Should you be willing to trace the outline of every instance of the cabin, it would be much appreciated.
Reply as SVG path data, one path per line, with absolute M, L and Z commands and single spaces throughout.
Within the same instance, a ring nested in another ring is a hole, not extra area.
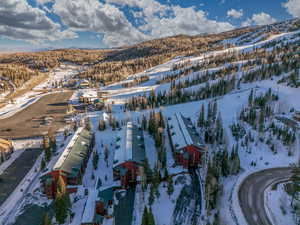
M 145 180 L 145 176 L 143 168 L 144 162 L 146 158 L 145 151 L 145 147 L 143 133 L 142 129 L 135 125 L 131 122 L 128 122 L 125 130 L 121 130 L 124 132 L 124 137 L 116 141 L 119 147 L 115 151 L 114 159 L 113 172 L 114 180 L 121 180 L 121 186 L 125 188 L 134 185 L 138 182 L 142 182 Z
M 81 222 L 81 225 L 101 225 L 104 219 L 105 218 L 109 219 L 113 217 L 113 203 L 115 187 L 110 187 L 101 190 L 93 189 L 89 191 L 88 198 L 85 205 L 83 214 Z
M 94 141 L 94 137 L 92 133 L 81 126 L 75 133 L 65 149 L 64 149 L 59 158 L 52 168 L 45 172 L 40 178 L 41 185 L 45 194 L 46 194 L 49 199 L 55 198 L 57 185 L 58 180 L 61 175 L 67 187 L 68 192 L 72 193 L 77 191 L 77 185 L 80 185 L 82 182 L 82 177 L 84 173 L 90 154 L 92 150 Z
M 79 98 L 81 103 L 92 104 L 96 103 L 94 102 L 98 100 L 99 100 L 98 94 L 96 90 L 85 90 L 80 93 L 80 97 Z
M 0 164 L 7 160 L 8 159 L 9 159 L 14 150 L 14 148 L 12 142 L 12 141 L 1 138 L 0 139 Z
M 84 79 L 79 81 L 77 86 L 79 87 L 77 88 L 85 89 L 83 88 L 88 88 L 90 86 L 90 82 L 88 80 Z
M 177 113 L 172 116 L 168 118 L 167 129 L 173 152 L 176 162 L 186 168 L 196 167 L 200 166 L 207 151 L 207 148 L 204 143 L 192 122 L 189 118 L 184 117 L 179 113 Z

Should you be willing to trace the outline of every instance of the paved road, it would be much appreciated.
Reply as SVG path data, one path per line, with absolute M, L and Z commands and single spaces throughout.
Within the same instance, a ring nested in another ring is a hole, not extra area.
M 241 208 L 246 219 L 249 225 L 272 225 L 271 221 L 266 212 L 264 205 L 264 192 L 269 186 L 289 179 L 292 169 L 290 168 L 276 168 L 270 169 L 265 170 L 252 174 L 245 179 L 241 185 L 239 191 L 238 195 Z

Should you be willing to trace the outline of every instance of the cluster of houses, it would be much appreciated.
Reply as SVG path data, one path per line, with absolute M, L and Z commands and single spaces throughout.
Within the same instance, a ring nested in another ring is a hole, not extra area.
M 144 141 L 142 129 L 131 122 L 128 122 L 125 128 L 122 132 L 124 132 L 124 137 L 116 140 L 117 145 L 114 156 L 113 173 L 113 177 L 116 182 L 120 181 L 118 186 L 101 189 L 99 184 L 94 190 L 89 191 L 88 199 L 86 203 L 82 219 L 81 225 L 101 225 L 104 218 L 111 218 L 113 215 L 113 207 L 115 190 L 132 187 L 138 183 L 145 181 L 145 177 L 143 164 L 146 158 Z
M 13 144 L 12 141 L 1 138 L 0 139 L 0 164 L 5 161 L 10 157 L 14 150 Z
M 84 210 L 81 221 L 81 225 L 101 225 L 103 222 L 104 218 L 108 219 L 113 217 L 113 210 L 114 194 L 116 187 L 108 187 L 110 188 L 99 189 L 101 188 L 96 188 L 92 190 L 89 191 L 88 198 L 85 204 L 84 209 Z
M 114 186 L 105 188 L 100 184 L 101 180 L 97 178 L 96 186 L 86 190 L 87 199 L 84 209 L 81 221 L 81 225 L 101 225 L 104 219 L 113 217 L 113 210 L 115 194 L 116 190 L 129 188 L 139 183 L 146 182 L 146 175 L 144 169 L 146 158 L 143 130 L 137 125 L 132 122 L 128 122 L 124 128 L 120 132 L 122 137 L 116 137 L 116 146 L 114 154 L 113 171 Z M 40 179 L 45 194 L 50 198 L 54 198 L 56 194 L 56 189 L 59 176 L 61 176 L 67 185 L 67 190 L 71 193 L 76 192 L 78 185 L 80 185 L 93 145 L 93 135 L 87 130 L 83 128 L 79 128 L 53 167 L 43 174 Z M 198 167 L 204 160 L 207 149 L 191 120 L 177 113 L 168 118 L 167 126 L 169 139 L 172 146 L 173 153 L 177 163 L 185 168 L 194 167 Z

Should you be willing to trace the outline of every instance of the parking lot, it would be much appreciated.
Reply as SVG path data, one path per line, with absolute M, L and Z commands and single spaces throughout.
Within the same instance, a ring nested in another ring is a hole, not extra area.
M 0 205 L 2 205 L 5 201 L 18 185 L 33 166 L 36 160 L 41 153 L 43 151 L 40 149 L 27 149 L 0 175 Z
M 59 129 L 65 125 L 64 117 L 66 114 L 68 101 L 72 95 L 73 92 L 57 92 L 44 96 L 36 102 L 30 105 L 21 111 L 10 117 L 5 119 L 0 120 L 0 136 L 4 138 L 14 139 L 15 138 L 21 138 L 35 136 L 39 136 L 44 133 L 48 131 L 50 127 L 55 130 Z

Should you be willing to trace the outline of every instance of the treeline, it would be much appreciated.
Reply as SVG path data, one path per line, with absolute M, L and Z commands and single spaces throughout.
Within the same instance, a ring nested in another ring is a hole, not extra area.
M 27 81 L 31 79 L 32 77 L 37 76 L 41 73 L 38 72 L 33 70 L 28 69 L 26 66 L 15 64 L 0 64 L 0 77 L 4 78 L 4 80 L 11 81 L 16 87 L 20 87 L 21 86 Z
M 208 82 L 208 81 L 223 78 L 229 75 L 236 74 L 234 73 L 238 72 L 239 66 L 235 65 L 230 65 L 230 66 L 223 68 L 214 72 L 209 72 L 199 73 L 193 76 L 192 78 L 183 80 L 184 81 L 178 80 L 176 83 L 175 81 L 171 82 L 171 90 L 176 90 L 190 87 L 196 85 Z
M 266 79 L 273 75 L 273 71 L 278 75 L 282 75 L 277 73 L 283 71 L 279 70 L 276 71 L 276 68 L 286 66 L 287 63 L 294 64 L 292 68 L 299 68 L 299 57 L 297 53 L 300 50 L 299 41 L 294 43 L 284 43 L 280 46 L 278 46 L 271 50 L 267 50 L 263 48 L 257 48 L 249 52 L 229 52 L 215 56 L 207 57 L 204 62 L 194 63 L 192 61 L 188 60 L 182 63 L 178 63 L 173 65 L 171 74 L 167 74 L 157 81 L 158 84 L 167 83 L 171 82 L 192 74 L 192 73 L 200 71 L 203 73 L 208 72 L 204 70 L 212 68 L 222 67 L 213 73 L 224 75 L 231 73 L 229 72 L 235 72 L 234 69 L 237 69 L 243 72 L 246 76 L 243 82 L 251 82 L 255 80 L 259 80 Z M 240 66 L 232 64 L 239 62 Z M 223 66 L 228 64 L 230 65 L 223 68 Z M 293 85 L 295 85 L 295 80 L 293 80 Z M 229 70 L 233 68 L 233 71 Z M 286 69 L 282 70 L 286 72 Z M 261 74 L 258 77 L 257 74 Z M 267 73 L 270 76 L 266 76 Z
M 149 76 L 147 75 L 142 75 L 144 76 L 135 77 L 132 81 L 128 82 L 122 84 L 122 87 L 128 88 L 133 87 L 146 82 L 149 81 Z
M 169 91 L 159 92 L 156 94 L 154 90 L 150 92 L 150 96 L 142 95 L 135 97 L 130 98 L 125 104 L 125 109 L 133 111 L 136 110 L 141 110 L 160 107 L 160 106 L 167 105 L 178 104 L 193 101 L 197 101 L 201 100 L 225 95 L 235 89 L 235 85 L 236 81 L 235 76 L 230 79 L 222 79 L 217 82 L 212 84 L 208 83 L 203 87 L 201 87 L 196 90 L 188 90 L 180 89 L 173 91 Z
M 80 76 L 84 78 L 90 78 L 93 80 L 107 84 L 125 79 L 130 75 L 137 73 L 166 62 L 178 56 L 185 56 L 198 55 L 208 51 L 221 50 L 225 47 L 219 42 L 224 39 L 235 37 L 250 31 L 252 28 L 244 28 L 236 30 L 217 34 L 193 36 L 188 36 L 182 35 L 166 38 L 154 40 L 138 44 L 131 47 L 124 47 L 123 49 L 114 51 L 106 56 L 103 60 L 101 60 L 87 71 L 83 72 Z

